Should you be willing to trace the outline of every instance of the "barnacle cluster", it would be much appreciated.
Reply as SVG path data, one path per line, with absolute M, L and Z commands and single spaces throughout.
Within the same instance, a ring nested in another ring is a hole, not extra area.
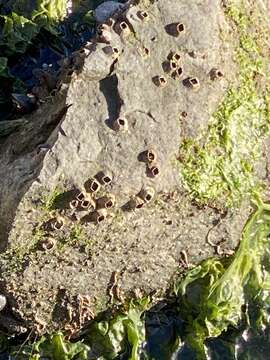
M 78 191 L 74 197 L 69 203 L 69 207 L 72 214 L 72 218 L 84 222 L 89 222 L 100 223 L 106 219 L 110 210 L 115 207 L 116 201 L 115 195 L 110 193 L 102 193 L 102 197 L 98 195 L 103 186 L 110 185 L 112 181 L 111 174 L 101 172 L 84 182 L 84 191 Z M 134 33 L 134 29 L 124 11 L 103 23 L 97 26 L 97 38 L 93 41 L 106 44 L 102 49 L 104 54 L 116 60 L 120 54 L 119 47 L 112 44 L 116 35 L 125 38 L 132 33 Z M 168 83 L 169 79 L 178 80 L 182 78 L 184 74 L 182 59 L 182 55 L 177 51 L 171 50 L 162 64 L 162 68 L 165 73 L 153 77 L 152 80 L 157 87 L 164 88 Z M 153 149 L 149 149 L 140 154 L 140 158 L 146 165 L 146 173 L 148 177 L 155 178 L 160 174 L 160 167 L 156 153 Z M 130 209 L 139 209 L 151 201 L 154 196 L 155 192 L 154 188 L 145 185 L 136 195 L 132 195 L 128 204 Z M 180 22 L 174 22 L 165 26 L 165 30 L 168 35 L 175 37 L 183 36 L 186 31 L 186 25 Z M 117 132 L 127 132 L 128 128 L 128 120 L 122 115 L 112 121 L 112 129 Z M 200 86 L 200 80 L 196 77 L 188 76 L 182 81 L 183 85 L 195 91 L 199 90 Z M 52 230 L 60 230 L 66 222 L 63 216 L 57 216 L 51 220 L 50 225 Z M 148 12 L 141 9 L 134 16 L 136 20 L 145 23 L 150 20 L 150 16 Z M 220 79 L 223 75 L 222 71 L 217 68 L 213 68 L 209 74 L 212 80 Z M 86 45 L 85 49 L 81 52 L 81 56 L 86 56 L 95 44 L 91 43 Z M 142 48 L 143 56 L 150 57 L 150 49 L 144 46 Z M 78 215 L 83 213 L 83 216 Z

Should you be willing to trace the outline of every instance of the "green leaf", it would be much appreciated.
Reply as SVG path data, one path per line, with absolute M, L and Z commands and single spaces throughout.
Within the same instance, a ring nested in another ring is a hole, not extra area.
M 262 326 L 266 319 L 266 314 L 264 310 L 269 306 L 270 288 L 270 245 L 269 241 L 270 231 L 270 204 L 262 203 L 257 197 L 256 202 L 257 208 L 246 224 L 242 233 L 242 238 L 238 249 L 234 257 L 226 261 L 213 259 L 209 259 L 201 263 L 200 265 L 189 271 L 185 278 L 177 285 L 175 289 L 180 299 L 181 305 L 181 313 L 186 317 L 188 324 L 188 328 L 187 341 L 195 348 L 200 355 L 199 359 L 206 359 L 204 344 L 205 340 L 210 337 L 217 337 L 230 326 L 237 327 L 245 317 L 242 310 L 243 306 L 253 302 L 260 304 L 261 314 L 256 317 L 257 326 Z
M 0 19 L 4 20 L 0 42 L 0 46 L 2 46 L 6 49 L 5 52 L 8 56 L 9 55 L 16 52 L 21 53 L 25 52 L 31 41 L 39 32 L 39 27 L 35 23 L 28 19 L 22 16 L 18 15 L 14 12 L 9 15 L 0 15 Z
M 145 312 L 149 305 L 149 298 L 145 298 L 138 301 L 131 301 L 126 311 L 124 311 L 113 317 L 107 320 L 97 321 L 93 323 L 89 330 L 88 337 L 88 343 L 90 344 L 91 348 L 94 353 L 107 359 L 113 359 L 117 357 L 117 355 L 124 354 L 128 359 L 133 360 L 139 359 L 140 350 L 145 340 L 145 325 L 141 315 Z

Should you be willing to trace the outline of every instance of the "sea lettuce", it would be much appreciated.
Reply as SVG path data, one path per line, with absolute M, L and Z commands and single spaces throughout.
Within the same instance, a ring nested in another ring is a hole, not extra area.
M 44 359 L 59 360 L 88 360 L 87 354 L 90 348 L 81 341 L 77 341 L 75 344 L 67 340 L 61 332 L 59 332 L 48 336 L 43 336 L 37 341 L 30 345 L 27 345 L 23 347 L 18 347 L 14 349 L 11 355 L 11 359 L 24 360 L 40 360 Z
M 14 53 L 21 53 L 25 52 L 31 41 L 39 32 L 39 27 L 35 23 L 21 15 L 19 15 L 13 12 L 8 15 L 0 15 L 0 20 L 3 24 L 1 30 L 0 42 L 0 46 L 3 48 L 6 55 L 10 55 Z
M 198 359 L 206 359 L 205 348 L 205 340 L 212 337 L 216 337 L 232 326 L 236 328 L 245 317 L 249 318 L 249 313 L 243 310 L 255 303 L 260 310 L 253 322 L 253 326 L 261 327 L 267 323 L 267 315 L 270 302 L 270 245 L 269 241 L 270 231 L 270 204 L 264 203 L 257 198 L 255 203 L 256 209 L 244 227 L 240 244 L 233 258 L 223 260 L 213 259 L 206 260 L 196 267 L 188 272 L 184 280 L 178 283 L 175 289 L 180 301 L 180 310 L 188 323 L 186 339 L 198 352 Z M 248 322 L 251 323 L 251 315 Z
M 67 0 L 38 0 L 37 4 L 37 8 L 33 11 L 32 16 L 32 20 L 41 26 L 43 26 L 51 30 L 54 23 L 63 20 L 66 15 L 67 9 Z
M 106 320 L 96 321 L 91 326 L 87 338 L 86 343 L 90 344 L 93 354 L 96 354 L 94 358 L 115 359 L 118 355 L 125 356 L 126 359 L 132 360 L 136 360 L 140 358 L 140 353 L 143 352 L 143 348 L 145 340 L 145 324 L 142 315 L 147 309 L 149 306 L 149 298 L 146 297 L 138 301 L 132 301 L 126 306 L 128 307 L 115 316 Z

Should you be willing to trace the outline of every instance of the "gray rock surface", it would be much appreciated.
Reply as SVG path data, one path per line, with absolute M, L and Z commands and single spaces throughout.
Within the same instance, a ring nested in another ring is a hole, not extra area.
M 117 1 L 105 1 L 105 2 L 101 4 L 96 8 L 94 13 L 95 17 L 95 18 L 98 22 L 102 23 L 104 22 L 116 12 L 120 10 L 124 7 L 124 4 L 122 4 Z
M 240 231 L 249 211 L 229 213 L 224 218 L 214 209 L 201 210 L 192 205 L 182 190 L 176 161 L 181 140 L 184 136 L 195 136 L 205 126 L 234 76 L 230 45 L 221 41 L 220 28 L 225 33 L 228 29 L 219 0 L 198 1 L 159 0 L 155 2 L 143 1 L 118 17 L 115 27 L 111 32 L 111 45 L 120 51 L 117 59 L 108 53 L 108 43 L 93 43 L 81 69 L 73 75 L 69 86 L 65 85 L 56 97 L 52 98 L 30 117 L 25 127 L 1 142 L 0 175 L 2 180 L 0 192 L 1 246 L 14 254 L 14 265 L 10 259 L 2 261 L 2 287 L 7 295 L 15 313 L 31 326 L 55 329 L 72 320 L 61 310 L 71 306 L 75 312 L 78 307 L 78 295 L 88 295 L 90 304 L 89 315 L 105 308 L 114 272 L 120 270 L 119 283 L 126 295 L 139 288 L 147 292 L 155 289 L 163 293 L 183 264 L 181 251 L 186 251 L 191 262 L 196 262 L 212 254 L 214 250 L 207 242 L 210 236 L 213 243 L 224 242 L 224 249 L 234 248 L 238 243 Z M 112 173 L 112 183 L 101 191 L 100 196 L 110 192 L 116 196 L 116 208 L 109 212 L 108 218 L 99 225 L 74 221 L 67 206 L 50 212 L 43 204 L 57 187 L 68 197 L 71 190 L 84 188 L 84 183 L 101 171 Z M 125 204 L 145 186 L 152 186 L 156 190 L 155 200 L 140 210 L 128 211 Z M 183 76 L 179 79 L 173 79 L 164 70 L 162 64 L 171 52 L 180 53 Z M 161 174 L 155 178 L 150 177 L 139 155 L 147 149 L 155 149 Z M 60 231 L 47 231 L 43 225 L 54 216 L 64 216 L 65 224 Z M 177 37 L 168 34 L 166 26 L 179 21 L 185 25 L 186 31 Z M 128 123 L 128 132 L 118 132 L 112 128 L 117 117 L 124 117 Z M 221 81 L 211 81 L 209 74 L 213 67 L 222 67 L 226 75 Z M 183 84 L 187 77 L 198 77 L 201 88 L 196 92 Z M 165 76 L 168 84 L 163 88 L 157 86 L 153 80 L 158 76 Z M 130 32 L 118 33 L 121 20 L 127 22 Z M 47 252 L 40 245 L 46 241 L 53 241 L 56 245 Z M 150 17 L 143 22 L 137 14 L 145 9 Z

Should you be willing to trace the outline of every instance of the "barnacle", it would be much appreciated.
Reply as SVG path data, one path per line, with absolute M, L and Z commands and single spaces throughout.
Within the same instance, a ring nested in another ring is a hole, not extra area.
M 115 206 L 115 195 L 111 194 L 109 194 L 103 197 L 98 199 L 97 201 L 97 205 L 100 210 L 102 208 L 109 209 Z
M 149 164 L 147 170 L 148 170 L 148 174 L 152 177 L 157 177 L 160 173 L 160 169 L 158 165 L 155 165 Z
M 165 29 L 168 34 L 176 37 L 183 33 L 185 33 L 185 26 L 184 24 L 179 22 L 174 22 L 176 23 L 172 23 L 165 26 Z
M 182 77 L 183 73 L 183 69 L 182 67 L 178 67 L 175 71 L 173 71 L 171 75 L 173 79 L 176 79 Z
M 104 171 L 100 171 L 95 177 L 101 185 L 107 185 L 111 184 L 113 177 L 111 172 L 106 170 Z
M 221 70 L 217 68 L 213 68 L 210 72 L 210 76 L 211 80 L 222 79 L 220 78 L 224 77 L 224 73 Z
M 161 76 L 156 76 L 152 78 L 153 83 L 157 86 L 162 88 L 166 86 L 167 85 L 167 81 L 165 77 Z
M 100 189 L 100 184 L 95 178 L 91 178 L 87 180 L 84 185 L 87 192 L 94 193 L 98 192 Z
M 116 119 L 113 123 L 113 129 L 116 131 L 127 131 L 128 129 L 128 123 L 126 119 L 122 117 L 120 117 Z
M 138 11 L 137 14 L 138 18 L 143 21 L 148 21 L 149 19 L 149 15 L 147 11 Z
M 134 209 L 139 209 L 143 207 L 145 203 L 144 202 L 142 198 L 138 196 L 132 196 L 132 197 L 129 202 L 129 204 L 128 202 L 129 208 Z
M 184 85 L 194 90 L 195 91 L 197 91 L 200 87 L 200 83 L 198 78 L 194 77 L 190 77 L 186 79 L 185 79 L 183 83 L 184 83 Z
M 91 220 L 97 223 L 97 224 L 100 223 L 105 220 L 107 216 L 107 213 L 106 209 L 101 209 L 96 211 L 91 214 Z
M 157 160 L 157 155 L 155 151 L 151 149 L 149 149 L 140 154 L 143 161 L 150 164 L 151 163 Z
M 155 193 L 155 189 L 152 187 L 147 186 L 147 187 L 142 188 L 139 194 L 137 195 L 146 203 L 150 202 L 153 198 Z

